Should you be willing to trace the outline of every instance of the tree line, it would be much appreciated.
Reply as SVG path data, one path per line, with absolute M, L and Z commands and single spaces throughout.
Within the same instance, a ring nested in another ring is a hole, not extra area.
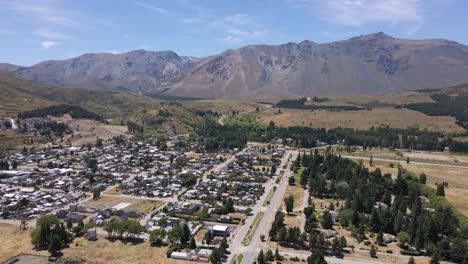
M 366 148 L 378 147 L 389 148 L 402 148 L 416 150 L 442 151 L 448 146 L 452 152 L 468 153 L 468 142 L 461 142 L 454 140 L 440 132 L 422 130 L 415 128 L 408 128 L 404 129 L 384 127 L 372 128 L 365 130 L 357 130 L 349 128 L 335 128 L 331 129 L 304 127 L 277 127 L 272 121 L 268 126 L 260 125 L 244 125 L 235 123 L 223 125 L 218 124 L 214 122 L 208 122 L 197 130 L 205 150 L 210 152 L 223 148 L 242 148 L 246 146 L 247 141 L 270 142 L 276 139 L 292 139 L 291 144 L 298 147 L 308 148 L 317 146 L 317 142 L 323 142 L 327 144 L 343 144 L 349 146 L 353 146 L 357 145 Z
M 64 104 L 60 105 L 54 105 L 25 112 L 19 113 L 18 116 L 20 118 L 45 117 L 50 116 L 61 116 L 65 114 L 69 114 L 73 118 L 77 118 L 92 119 L 98 121 L 104 121 L 104 119 L 99 115 L 95 113 L 82 108 L 78 106 L 75 106 Z

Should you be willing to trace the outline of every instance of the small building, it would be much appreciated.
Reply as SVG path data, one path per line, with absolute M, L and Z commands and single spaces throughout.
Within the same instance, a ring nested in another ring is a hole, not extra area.
M 212 230 L 214 236 L 229 236 L 229 233 L 228 226 L 220 225 L 216 225 L 214 226 L 213 226 L 211 230 Z

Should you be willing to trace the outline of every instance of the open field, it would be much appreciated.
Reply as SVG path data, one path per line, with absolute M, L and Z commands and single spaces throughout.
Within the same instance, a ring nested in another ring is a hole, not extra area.
M 294 212 L 301 211 L 302 211 L 303 208 L 302 208 L 304 196 L 304 189 L 300 184 L 300 176 L 302 172 L 303 168 L 300 168 L 297 173 L 292 174 L 295 178 L 295 185 L 288 185 L 287 188 L 284 198 L 289 197 L 291 194 L 294 198 Z M 285 208 L 285 204 L 283 199 L 282 204 L 283 208 Z
M 66 124 L 73 130 L 74 136 L 69 138 L 73 146 L 79 146 L 90 143 L 94 144 L 97 138 L 100 138 L 104 140 L 109 140 L 116 136 L 128 136 L 128 130 L 127 126 L 111 125 L 104 124 L 93 120 L 83 119 L 73 119 L 68 115 L 58 118 L 53 118 L 58 122 L 62 122 Z
M 263 105 L 258 103 L 245 101 L 226 100 L 220 99 L 209 99 L 205 100 L 187 101 L 182 103 L 188 108 L 195 111 L 200 110 L 205 111 L 209 110 L 225 114 L 234 112 L 246 112 L 255 111 L 257 107 L 262 108 Z
M 428 116 L 419 112 L 406 109 L 397 109 L 391 107 L 375 108 L 371 110 L 351 111 L 302 110 L 294 109 L 281 109 L 281 113 L 277 114 L 278 108 L 271 108 L 263 110 L 257 117 L 257 121 L 264 124 L 268 124 L 272 120 L 277 126 L 307 126 L 317 128 L 330 128 L 343 127 L 357 129 L 368 129 L 372 127 L 387 126 L 398 128 L 418 127 L 424 129 L 447 132 L 454 132 L 463 131 L 463 129 L 455 123 L 455 119 L 452 117 Z
M 439 152 L 419 151 L 393 150 L 376 148 L 363 150 L 359 146 L 353 153 L 342 152 L 342 154 L 348 155 L 352 155 L 370 157 L 371 155 L 375 158 L 392 159 L 401 160 L 406 161 L 406 158 L 409 157 L 411 161 L 415 161 L 430 162 L 447 164 L 458 165 L 468 165 L 468 155 L 464 154 Z
M 20 253 L 24 253 L 41 255 L 48 256 L 48 251 L 38 251 L 34 250 L 30 240 L 31 229 L 24 230 L 20 230 L 19 226 L 13 226 L 4 224 L 0 224 L 0 264 Z
M 152 247 L 146 242 L 139 244 L 124 243 L 120 241 L 112 242 L 101 236 L 98 240 L 93 242 L 81 237 L 74 240 L 70 247 L 63 250 L 64 257 L 68 259 L 80 260 L 86 263 L 120 263 L 124 264 L 131 263 L 140 263 L 144 264 L 155 263 L 189 263 L 184 261 L 169 259 L 165 256 L 166 248 L 164 247 L 160 248 Z M 25 253 L 47 256 L 50 254 L 46 251 L 35 251 L 30 241 L 30 237 L 31 229 L 25 230 L 21 230 L 16 226 L 0 224 L 0 262 L 2 263 L 8 259 L 20 253 Z
M 105 196 L 101 196 L 99 200 L 90 200 L 85 203 L 85 205 L 92 208 L 103 209 L 109 208 L 115 206 L 119 204 L 130 204 L 123 209 L 128 210 L 135 210 L 144 212 L 148 212 L 155 207 L 159 207 L 164 202 L 153 200 L 148 200 L 132 198 L 115 196 L 107 196 L 103 195 Z

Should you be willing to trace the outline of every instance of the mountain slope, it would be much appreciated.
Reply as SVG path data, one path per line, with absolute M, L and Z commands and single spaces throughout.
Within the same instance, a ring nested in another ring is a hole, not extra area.
M 141 108 L 155 106 L 159 105 L 158 101 L 152 99 L 144 96 L 124 92 L 110 91 L 101 91 L 73 88 L 67 89 L 39 84 L 26 80 L 10 73 L 0 71 L 0 87 L 1 111 L 5 115 L 13 116 L 20 112 L 54 104 L 63 104 L 78 105 L 96 112 L 108 118 L 113 118 L 117 116 L 121 116 Z
M 270 99 L 289 96 L 316 96 L 379 94 L 409 90 L 443 87 L 468 82 L 468 47 L 448 40 L 409 40 L 397 39 L 382 33 L 375 33 L 342 41 L 320 44 L 309 41 L 274 46 L 268 45 L 254 45 L 226 51 L 218 55 L 197 59 L 179 56 L 172 52 L 150 52 L 141 50 L 120 54 L 87 54 L 70 60 L 42 62 L 31 67 L 22 67 L 11 65 L 0 66 L 30 80 L 48 84 L 71 87 L 79 87 L 120 90 L 125 89 L 147 93 L 162 93 L 170 95 L 211 98 L 219 98 Z
M 273 46 L 258 45 L 245 47 L 237 50 L 229 50 L 219 55 L 203 59 L 196 63 L 180 82 L 173 86 L 167 93 L 178 95 L 194 95 L 201 96 L 247 98 L 271 98 L 289 96 L 316 95 L 354 95 L 384 93 L 405 90 L 440 87 L 468 81 L 468 47 L 457 43 L 444 40 L 427 40 L 423 41 L 395 39 L 382 33 L 378 33 L 333 43 L 319 44 L 309 41 Z
M 29 80 L 40 83 L 59 86 L 98 89 L 131 90 L 143 91 L 160 87 L 169 83 L 171 78 L 187 67 L 191 65 L 192 58 L 184 57 L 179 57 L 176 53 L 169 51 L 152 52 L 143 50 L 137 50 L 126 53 L 118 54 L 105 53 L 87 54 L 72 59 L 56 61 L 47 61 L 28 67 L 18 67 L 15 69 L 14 65 L 4 65 L 3 68 L 11 71 Z

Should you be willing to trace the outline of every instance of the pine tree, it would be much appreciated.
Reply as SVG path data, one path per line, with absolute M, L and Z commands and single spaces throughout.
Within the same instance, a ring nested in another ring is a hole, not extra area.
M 413 257 L 410 257 L 409 262 L 408 260 L 408 264 L 415 264 L 415 261 Z
M 260 250 L 260 251 L 257 257 L 257 263 L 260 264 L 265 264 L 265 259 L 264 255 L 263 250 Z
M 192 249 L 196 249 L 197 247 L 196 242 L 193 236 L 191 236 L 190 241 L 189 248 Z

